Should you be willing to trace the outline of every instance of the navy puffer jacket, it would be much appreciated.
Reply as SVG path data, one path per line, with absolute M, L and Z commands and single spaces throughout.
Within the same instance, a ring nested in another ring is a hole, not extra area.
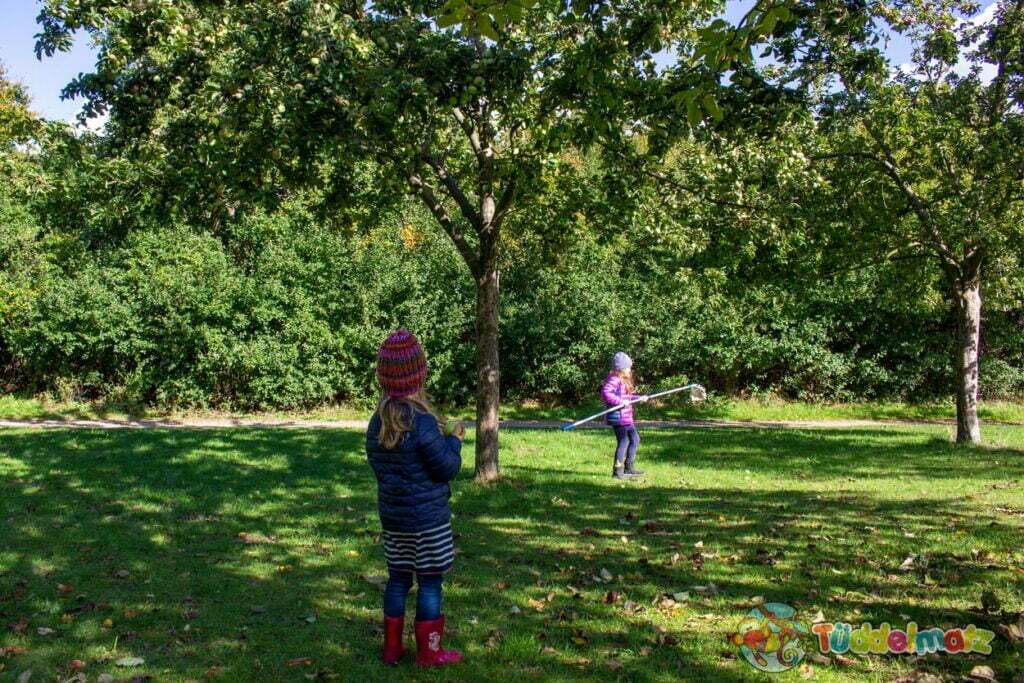
M 440 432 L 437 420 L 429 414 L 418 413 L 413 416 L 412 429 L 393 450 L 387 450 L 378 442 L 382 422 L 376 412 L 369 422 L 366 438 L 366 451 L 378 482 L 378 504 L 382 527 L 388 531 L 407 532 L 427 530 L 447 523 L 450 519 L 449 499 L 451 494 L 449 483 L 458 473 L 461 467 L 461 441 L 455 436 L 445 436 Z

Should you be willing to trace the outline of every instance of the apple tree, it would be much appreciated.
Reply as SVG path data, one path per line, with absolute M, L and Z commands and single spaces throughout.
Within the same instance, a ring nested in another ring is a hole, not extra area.
M 41 55 L 68 48 L 76 31 L 90 32 L 100 47 L 97 65 L 67 86 L 65 95 L 85 98 L 85 114 L 109 112 L 109 146 L 138 166 L 156 189 L 140 199 L 150 209 L 215 225 L 252 206 L 271 205 L 300 194 L 318 196 L 327 215 L 366 217 L 410 194 L 422 201 L 461 256 L 476 286 L 477 480 L 486 482 L 498 476 L 499 298 L 502 251 L 510 214 L 529 211 L 545 191 L 545 181 L 566 149 L 604 145 L 613 158 L 653 163 L 678 139 L 708 120 L 723 118 L 721 73 L 750 71 L 754 63 L 751 48 L 769 36 L 792 32 L 805 41 L 816 27 L 806 19 L 835 14 L 829 30 L 862 23 L 859 10 L 839 1 L 761 0 L 736 27 L 717 17 L 724 5 L 716 0 L 506 1 L 494 13 L 476 3 L 447 4 L 439 0 L 361 2 L 357 0 L 230 0 L 214 3 L 193 0 L 44 0 L 37 49 Z M 544 229 L 557 233 L 564 227 L 554 223 Z

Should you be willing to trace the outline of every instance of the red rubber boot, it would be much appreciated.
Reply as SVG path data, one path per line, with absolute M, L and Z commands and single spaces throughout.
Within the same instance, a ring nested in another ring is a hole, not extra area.
M 384 647 L 382 653 L 382 660 L 385 665 L 396 665 L 402 659 L 406 652 L 403 641 L 404 621 L 404 617 L 394 618 L 385 616 L 384 630 L 385 638 Z
M 434 621 L 415 621 L 415 633 L 417 645 L 417 665 L 425 667 L 459 663 L 462 659 L 462 655 L 456 651 L 447 651 L 442 648 L 442 642 L 445 620 L 444 616 Z

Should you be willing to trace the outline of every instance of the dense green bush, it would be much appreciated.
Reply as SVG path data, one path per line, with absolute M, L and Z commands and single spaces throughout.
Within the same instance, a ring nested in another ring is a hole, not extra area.
M 335 401 L 372 402 L 374 355 L 381 338 L 397 325 L 415 330 L 430 351 L 430 390 L 440 400 L 467 404 L 473 397 L 473 287 L 451 245 L 416 211 L 384 220 L 371 234 L 350 234 L 325 226 L 298 208 L 279 215 L 248 218 L 212 236 L 184 228 L 139 230 L 118 246 L 85 251 L 66 236 L 24 242 L 16 258 L 8 257 L 0 284 L 22 283 L 19 307 L 6 309 L 0 352 L 19 389 L 168 405 L 246 409 L 300 407 Z M 646 249 L 643 235 L 612 236 L 584 230 L 553 252 L 549 243 L 523 238 L 510 248 L 503 275 L 502 326 L 503 388 L 507 397 L 573 401 L 593 394 L 613 351 L 622 347 L 635 356 L 639 377 L 650 387 L 696 378 L 720 394 L 771 393 L 808 399 L 932 398 L 949 395 L 951 320 L 948 306 L 927 285 L 907 298 L 883 268 L 865 268 L 824 280 L 766 277 L 764 272 L 787 267 L 783 259 L 754 268 L 749 262 L 680 253 L 668 258 Z M 1004 397 L 1024 394 L 1024 341 L 1012 307 L 988 311 L 983 382 L 986 397 Z

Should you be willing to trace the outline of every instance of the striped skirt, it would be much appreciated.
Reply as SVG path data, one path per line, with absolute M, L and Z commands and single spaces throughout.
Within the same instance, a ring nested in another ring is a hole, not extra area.
M 432 529 L 416 532 L 400 532 L 383 530 L 384 552 L 389 569 L 419 573 L 445 573 L 451 568 L 454 558 L 454 543 L 452 530 L 450 522 Z

